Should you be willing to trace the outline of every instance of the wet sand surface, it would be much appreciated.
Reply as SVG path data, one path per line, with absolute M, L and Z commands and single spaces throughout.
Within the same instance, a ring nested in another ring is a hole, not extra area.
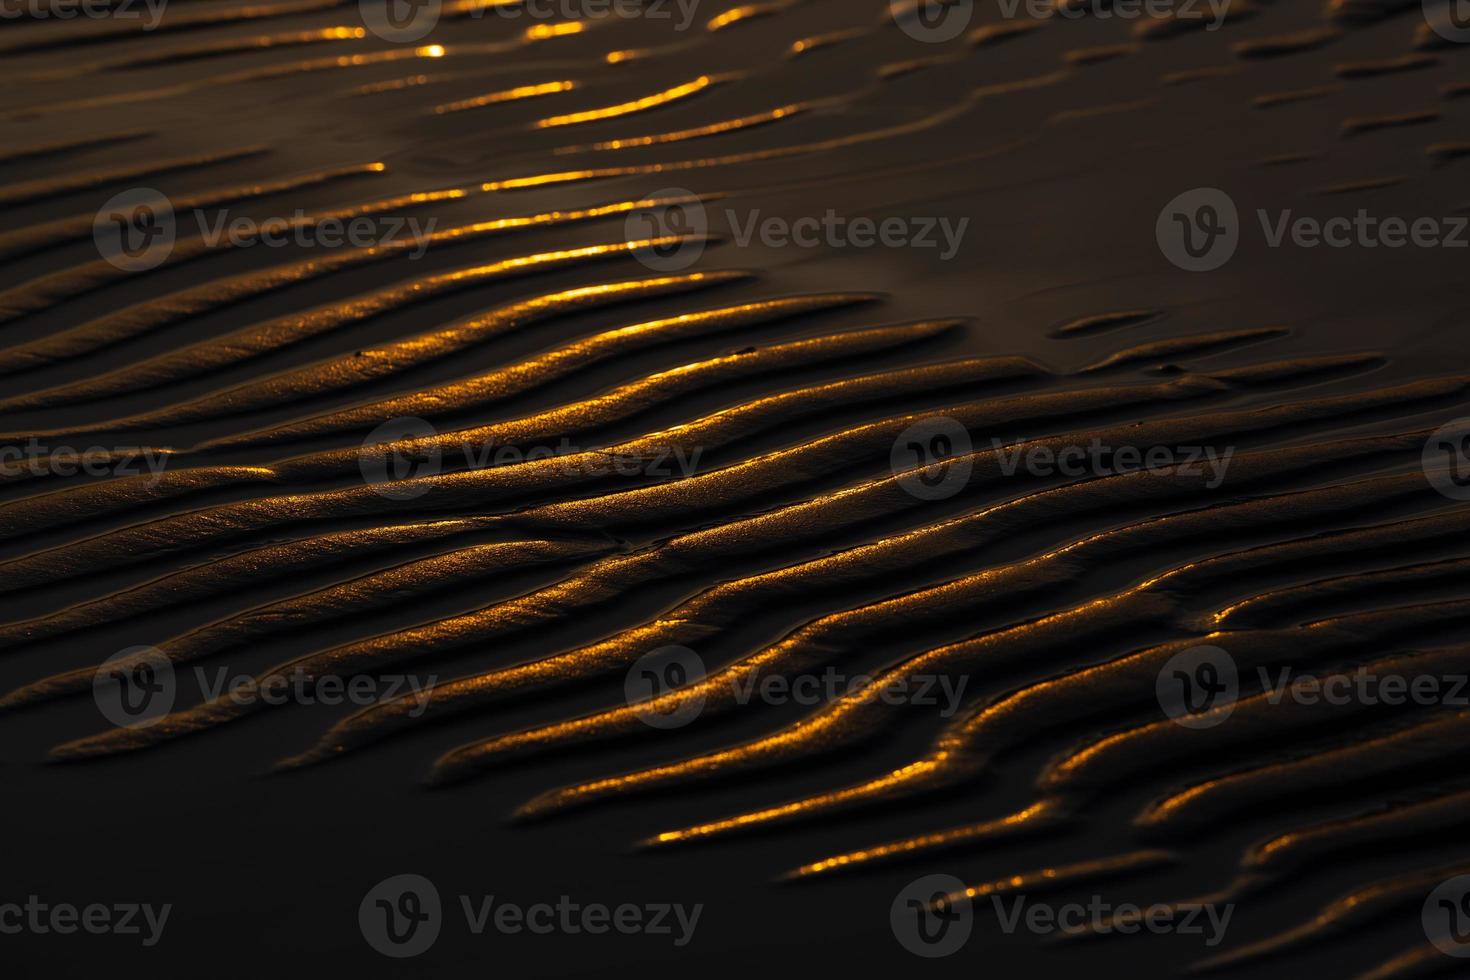
M 1439 883 L 1468 872 L 1467 703 L 1324 704 L 1268 697 L 1262 676 L 1461 678 L 1468 665 L 1470 495 L 1441 428 L 1468 415 L 1470 49 L 1431 30 L 1418 3 L 1235 3 L 1209 31 L 1188 17 L 1027 16 L 982 3 L 953 40 L 925 42 L 911 12 L 874 0 L 654 6 L 668 15 L 571 19 L 451 0 L 425 37 L 385 39 L 376 9 L 330 0 L 174 0 L 161 18 L 25 16 L 0 34 L 12 95 L 0 109 L 0 442 L 28 460 L 0 481 L 0 698 L 7 813 L 0 901 L 172 903 L 157 946 L 119 935 L 0 935 L 12 975 L 364 975 L 892 972 L 1131 976 L 1434 976 L 1464 969 L 1428 941 L 1420 910 Z M 661 935 L 470 934 L 456 898 L 704 905 L 687 946 Z M 1230 903 L 1225 941 L 1175 932 L 1055 937 L 1003 930 L 990 896 L 1051 903 Z M 358 927 L 362 896 L 399 873 L 431 879 L 446 905 L 438 942 L 412 960 L 379 956 Z M 953 956 L 915 957 L 889 926 L 895 895 L 930 873 L 957 878 L 975 932 Z M 407 677 L 432 690 L 371 705 L 249 704 L 202 690 L 198 679 Z M 170 677 L 172 712 L 144 727 L 112 727 L 93 692 L 98 664 L 142 645 Z M 1458 229 L 1460 246 L 1271 245 L 1278 222 L 1360 215 Z M 1160 685 L 1203 646 L 1225 651 L 1240 699 L 1178 725 L 1161 706 Z M 807 705 L 739 692 L 831 671 L 959 692 L 953 713 L 857 689 Z M 1234 255 L 1208 272 L 1169 252 L 1170 209 L 1203 222 L 1197 188 L 1215 188 L 1237 212 Z M 1228 463 L 1041 472 L 1014 454 L 1097 446 L 1228 454 Z M 108 215 L 167 198 L 171 247 L 108 261 Z M 772 222 L 825 228 L 863 217 L 934 241 L 860 246 L 824 230 L 812 247 L 745 232 Z M 648 707 L 628 704 L 637 664 L 673 646 L 704 667 Z M 295 245 L 212 239 L 220 218 L 287 227 Z M 63 475 L 68 450 L 113 452 L 106 475 Z M 319 248 L 322 228 L 359 219 L 375 240 Z

